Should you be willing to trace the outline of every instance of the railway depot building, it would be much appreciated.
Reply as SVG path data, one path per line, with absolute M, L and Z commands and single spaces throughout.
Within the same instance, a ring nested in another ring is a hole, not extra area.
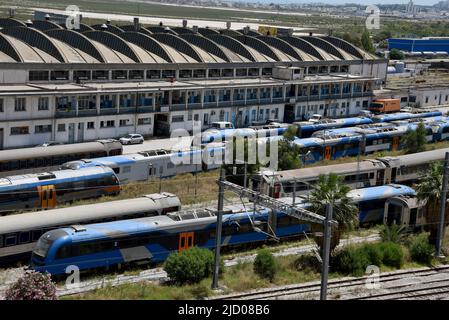
M 148 136 L 168 135 L 175 129 L 192 130 L 195 124 L 206 130 L 213 121 L 232 121 L 237 128 L 273 120 L 285 122 L 304 120 L 315 113 L 330 117 L 344 117 L 356 115 L 370 103 L 374 92 L 386 79 L 387 61 L 376 57 L 338 38 L 330 36 L 268 36 L 247 28 L 243 30 L 153 26 L 141 26 L 136 19 L 134 24 L 117 26 L 111 24 L 91 25 L 80 24 L 79 30 L 71 30 L 48 20 L 23 22 L 12 18 L 3 18 L 0 22 L 0 149 L 34 145 L 52 140 L 68 143 L 118 137 L 127 133 L 138 133 Z

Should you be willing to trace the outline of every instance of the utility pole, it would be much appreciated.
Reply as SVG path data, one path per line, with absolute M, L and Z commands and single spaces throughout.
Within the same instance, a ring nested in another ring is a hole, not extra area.
M 359 183 L 361 179 L 360 172 L 360 163 L 361 153 L 364 151 L 365 147 L 365 133 L 362 133 L 362 137 L 360 141 L 359 140 L 359 145 L 357 159 L 357 179 L 356 184 L 358 181 Z
M 327 289 L 328 277 L 329 265 L 330 251 L 331 233 L 331 229 L 333 209 L 333 203 L 326 203 L 326 217 L 324 223 L 323 241 L 322 260 L 321 288 L 320 293 L 320 300 L 327 300 Z
M 440 200 L 440 219 L 438 232 L 436 254 L 437 257 L 443 257 L 442 252 L 441 254 L 442 241 L 444 233 L 445 215 L 445 208 L 448 189 L 449 167 L 449 152 L 446 152 L 445 157 L 444 168 L 443 181 Z
M 215 254 L 214 271 L 213 276 L 212 289 L 218 289 L 218 279 L 219 275 L 220 257 L 221 238 L 222 226 L 222 220 L 224 200 L 224 184 L 219 182 L 219 191 L 217 217 L 216 229 L 215 248 Z M 220 179 L 219 177 L 220 182 L 225 182 L 225 172 L 222 167 L 220 170 Z
M 293 195 L 292 204 L 295 205 L 296 199 L 296 185 L 297 183 L 295 178 L 294 180 L 293 191 Z
M 246 190 L 247 186 L 247 161 L 244 161 L 244 187 Z
M 162 175 L 160 171 L 159 178 L 159 193 L 162 193 Z

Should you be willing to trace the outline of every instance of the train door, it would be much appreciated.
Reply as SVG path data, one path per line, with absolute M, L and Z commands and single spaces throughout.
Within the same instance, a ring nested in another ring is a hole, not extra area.
M 331 158 L 331 148 L 330 146 L 326 146 L 325 149 L 325 158 L 326 160 L 330 160 Z
M 181 233 L 179 236 L 179 242 L 178 251 L 181 252 L 190 248 L 193 247 L 194 243 L 194 233 L 192 232 L 187 232 L 185 233 Z
M 377 171 L 376 182 L 376 186 L 379 186 L 384 185 L 384 170 L 379 170 Z
M 392 168 L 391 171 L 391 183 L 395 183 L 396 182 L 397 168 Z
M 4 146 L 4 130 L 2 127 L 0 130 L 0 150 L 3 150 Z
M 392 149 L 393 151 L 397 150 L 399 143 L 399 137 L 393 137 L 392 142 Z
M 54 185 L 48 185 L 46 186 L 38 186 L 38 191 L 40 204 L 42 209 L 53 208 L 56 206 L 56 191 Z

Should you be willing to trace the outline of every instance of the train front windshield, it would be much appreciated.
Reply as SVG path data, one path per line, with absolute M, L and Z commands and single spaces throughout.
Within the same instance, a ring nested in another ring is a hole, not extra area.
M 48 251 L 52 244 L 53 244 L 54 240 L 47 239 L 44 237 L 42 237 L 38 240 L 36 248 L 33 252 L 33 256 L 34 256 L 40 259 L 45 259 L 45 258 L 47 255 Z
M 33 258 L 38 258 L 36 259 L 41 260 L 45 259 L 51 246 L 52 246 L 55 241 L 61 237 L 68 235 L 65 231 L 56 229 L 58 230 L 54 230 L 47 232 L 40 237 L 37 243 L 36 248 L 33 252 Z

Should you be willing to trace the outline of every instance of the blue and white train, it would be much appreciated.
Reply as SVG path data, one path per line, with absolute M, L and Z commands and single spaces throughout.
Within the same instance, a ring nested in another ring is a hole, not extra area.
M 43 272 L 48 272 L 54 275 L 63 274 L 68 266 L 75 265 L 81 270 L 89 270 L 99 268 L 107 268 L 123 264 L 138 263 L 155 263 L 164 261 L 170 253 L 185 250 L 195 246 L 211 249 L 215 246 L 216 213 L 215 209 L 199 209 L 176 213 L 169 213 L 165 216 L 116 221 L 114 222 L 76 226 L 49 231 L 41 236 L 33 253 L 31 263 L 34 269 Z M 224 209 L 221 246 L 230 247 L 252 243 L 262 243 L 270 239 L 272 234 L 281 239 L 296 237 L 309 229 L 309 225 L 281 212 L 276 212 L 260 207 L 254 212 L 245 210 L 245 206 L 232 206 Z M 362 223 L 382 222 L 385 202 L 391 196 L 412 194 L 413 190 L 407 187 L 392 185 L 394 186 L 377 187 L 370 191 L 354 191 L 353 198 L 361 209 L 359 216 Z
M 85 168 L 78 170 L 63 170 L 47 172 L 36 174 L 29 174 L 0 178 L 0 214 L 18 210 L 43 209 L 53 208 L 61 203 L 107 195 L 117 195 L 120 191 L 120 182 L 114 171 L 107 167 L 94 167 L 92 168 Z

